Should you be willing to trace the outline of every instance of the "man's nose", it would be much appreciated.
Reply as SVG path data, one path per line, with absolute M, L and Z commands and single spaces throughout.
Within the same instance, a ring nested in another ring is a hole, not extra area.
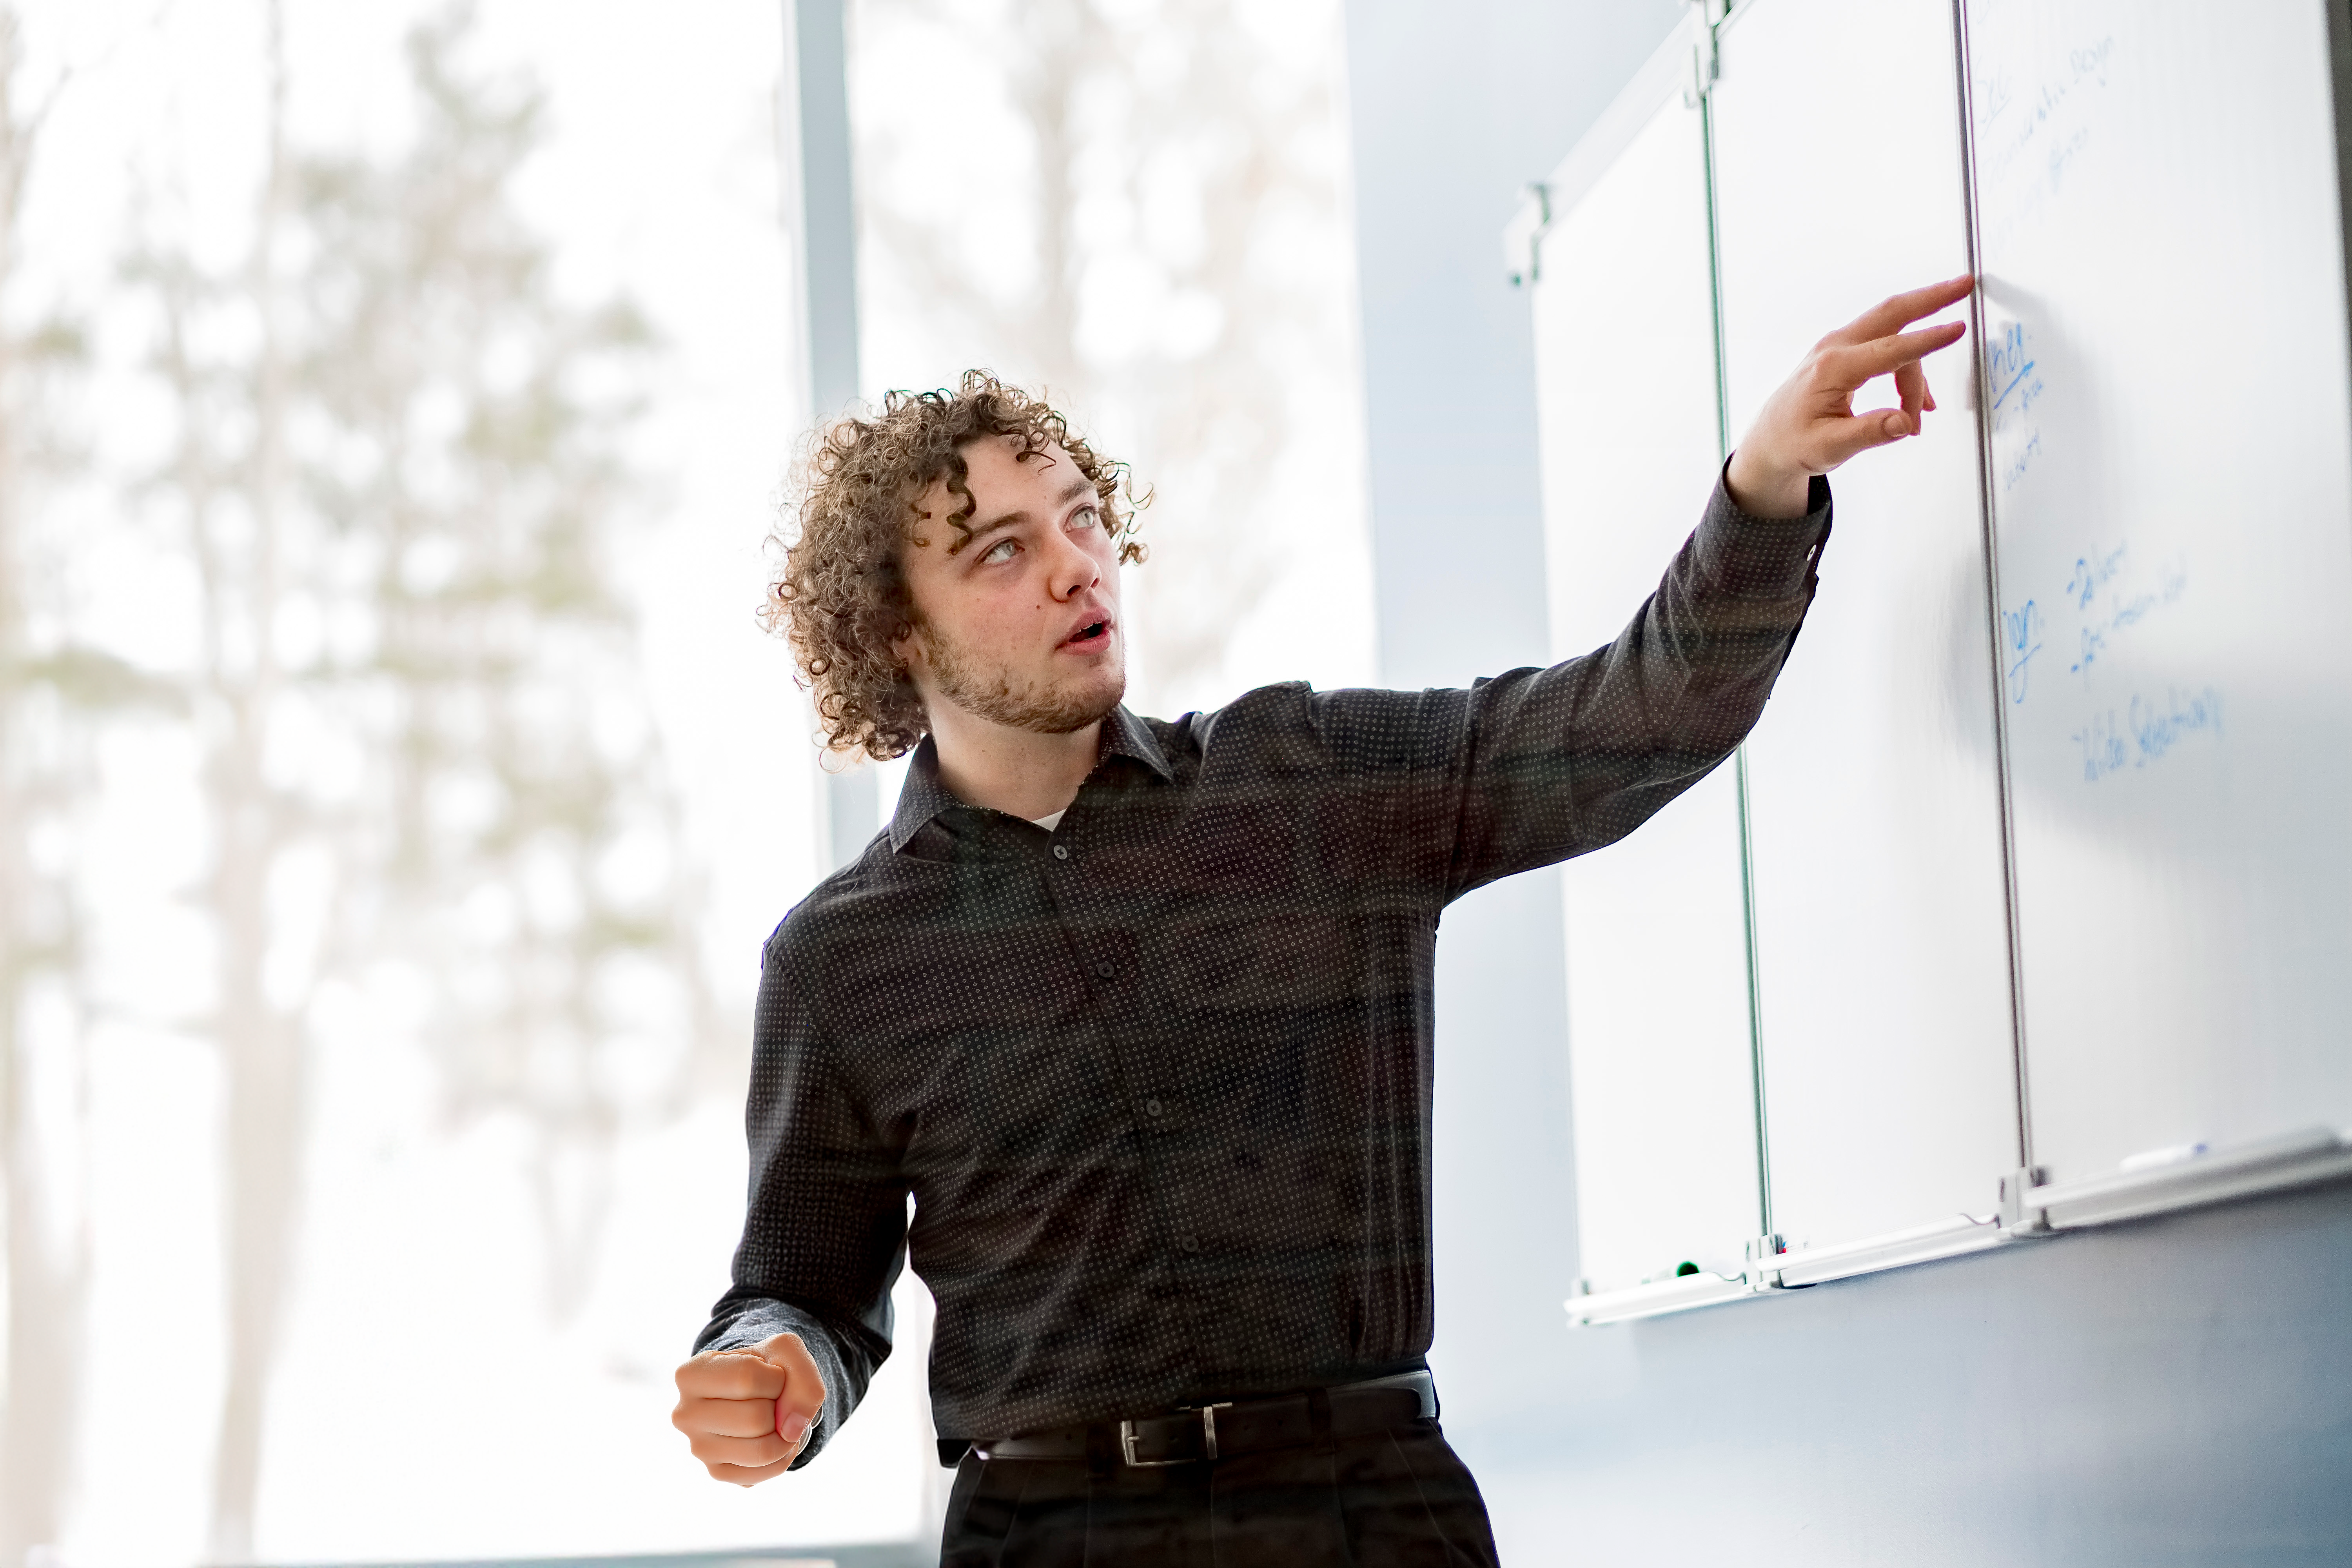
M 1047 563 L 1050 593 L 1057 602 L 1067 602 L 1095 585 L 1099 581 L 1099 568 L 1091 554 L 1080 547 L 1066 532 L 1055 531 L 1055 542 Z

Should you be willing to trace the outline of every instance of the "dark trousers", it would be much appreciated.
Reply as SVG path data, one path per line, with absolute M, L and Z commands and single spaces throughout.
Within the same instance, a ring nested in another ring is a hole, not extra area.
M 1313 1568 L 1324 1564 L 1376 1568 L 1496 1568 L 1497 1554 L 1476 1483 L 1432 1420 L 1389 1431 L 1333 1438 L 1324 1447 L 1300 1447 L 1157 1468 L 1129 1468 L 1103 1456 L 1094 1461 L 963 1458 L 950 1497 L 940 1568 Z

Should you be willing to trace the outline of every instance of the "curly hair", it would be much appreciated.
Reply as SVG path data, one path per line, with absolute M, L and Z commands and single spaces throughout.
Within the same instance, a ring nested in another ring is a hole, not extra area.
M 929 728 L 917 689 L 891 648 L 918 625 L 900 559 L 904 543 L 929 544 L 916 530 L 929 518 L 917 500 L 940 479 L 961 503 L 942 520 L 960 531 L 947 552 L 954 555 L 970 541 L 975 507 L 963 447 L 987 437 L 1011 437 L 1029 454 L 1059 445 L 1097 492 L 1104 525 L 1127 564 L 1146 559 L 1135 512 L 1150 501 L 1129 491 L 1127 510 L 1115 502 L 1128 467 L 1097 454 L 1044 400 L 976 368 L 965 373 L 953 391 L 890 392 L 873 417 L 846 416 L 818 431 L 796 478 L 798 530 L 773 536 L 783 547 L 782 570 L 770 581 L 761 622 L 785 636 L 815 705 L 827 749 L 889 760 L 911 749 Z

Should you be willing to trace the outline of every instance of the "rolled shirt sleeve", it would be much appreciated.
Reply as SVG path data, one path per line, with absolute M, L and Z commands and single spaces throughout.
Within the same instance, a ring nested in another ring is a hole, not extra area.
M 750 1347 L 780 1331 L 799 1334 L 824 1381 L 827 1396 L 795 1468 L 814 1458 L 855 1408 L 892 1345 L 891 1290 L 905 1262 L 907 1186 L 895 1148 L 857 1103 L 829 1043 L 815 1025 L 807 987 L 792 972 L 792 955 L 781 925 L 764 950 L 747 1115 L 751 1171 L 745 1229 L 733 1263 L 732 1282 L 696 1342 L 695 1352 Z

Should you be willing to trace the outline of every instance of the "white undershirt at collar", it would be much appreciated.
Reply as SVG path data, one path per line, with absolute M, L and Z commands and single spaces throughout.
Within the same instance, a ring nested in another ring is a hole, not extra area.
M 1050 833 L 1055 830 L 1068 808 L 1066 807 L 1045 816 L 1029 820 Z

